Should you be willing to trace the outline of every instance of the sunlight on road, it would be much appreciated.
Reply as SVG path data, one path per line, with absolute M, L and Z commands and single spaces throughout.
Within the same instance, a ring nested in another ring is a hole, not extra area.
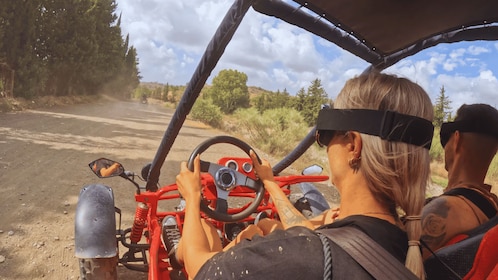
M 99 117 L 95 117 L 79 115 L 72 114 L 60 113 L 49 112 L 43 111 L 29 110 L 28 112 L 56 117 L 57 118 L 61 118 L 79 119 L 87 121 L 92 121 L 101 124 L 107 124 L 126 127 L 130 129 L 146 130 L 153 131 L 165 131 L 165 124 L 158 119 L 157 124 L 146 123 L 148 124 L 144 126 L 144 123 L 138 122 L 136 118 L 134 118 L 134 121 L 120 120 Z M 154 114 L 160 114 L 159 112 Z M 166 118 L 166 114 L 162 114 L 165 115 Z
M 116 135 L 111 137 L 103 137 L 87 135 L 81 135 L 62 133 L 53 133 L 47 132 L 35 133 L 29 130 L 0 127 L 0 134 L 4 135 L 6 140 L 14 140 L 32 144 L 44 145 L 51 149 L 60 150 L 75 150 L 88 153 L 112 155 L 121 157 L 124 153 L 127 158 L 134 159 L 143 158 L 146 152 L 148 157 L 152 157 L 160 138 L 156 137 L 151 137 L 150 131 L 158 131 L 159 135 L 164 129 L 164 125 L 154 124 L 137 121 L 128 121 L 68 114 L 37 111 L 29 111 L 30 113 L 48 115 L 52 117 L 64 119 L 79 119 L 92 122 L 96 122 L 100 125 L 109 125 L 109 131 Z M 131 136 L 123 136 L 130 133 L 124 130 L 132 130 L 137 131 Z M 3 140 L 1 144 L 8 144 L 8 141 Z M 162 120 L 158 119 L 158 123 Z
M 132 155 L 136 153 L 137 148 L 141 148 L 146 147 L 152 149 L 157 146 L 157 141 L 155 140 L 144 139 L 139 137 L 122 137 L 124 136 L 110 138 L 106 137 L 83 136 L 66 134 L 48 133 L 41 133 L 34 135 L 31 131 L 7 128 L 0 127 L 0 133 L 5 135 L 7 139 L 15 140 L 34 144 L 45 145 L 52 149 L 61 150 L 65 149 L 70 150 L 76 150 L 89 153 L 102 153 L 103 150 L 107 154 L 119 156 L 125 154 L 132 159 L 143 157 L 143 153 L 138 154 L 134 157 L 130 157 Z M 136 145 L 140 142 L 140 146 Z

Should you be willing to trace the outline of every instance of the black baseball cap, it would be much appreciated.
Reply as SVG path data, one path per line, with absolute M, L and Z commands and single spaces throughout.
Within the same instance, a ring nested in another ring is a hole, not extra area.
M 491 106 L 486 104 L 469 104 L 471 105 L 464 104 L 458 109 L 456 119 L 452 122 L 447 122 L 442 124 L 440 132 L 440 138 L 441 144 L 444 148 L 451 136 L 457 130 L 464 133 L 476 133 L 492 137 L 498 139 L 498 110 Z

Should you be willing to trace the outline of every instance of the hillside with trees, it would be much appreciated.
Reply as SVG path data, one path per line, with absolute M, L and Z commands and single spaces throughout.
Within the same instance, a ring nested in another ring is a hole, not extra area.
M 4 96 L 30 98 L 42 96 L 94 95 L 100 93 L 127 96 L 138 86 L 140 78 L 137 66 L 138 62 L 136 49 L 128 44 L 128 36 L 122 37 L 120 25 L 120 18 L 115 14 L 116 4 L 114 0 L 19 0 L 17 1 L 4 1 L 0 6 L 0 90 Z
M 256 87 L 246 85 L 247 79 L 246 74 L 233 70 L 222 70 L 213 79 L 213 85 L 205 85 L 190 114 L 191 118 L 205 123 L 213 127 L 218 128 L 238 137 L 241 137 L 253 145 L 277 157 L 285 156 L 298 144 L 314 125 L 319 110 L 322 104 L 333 104 L 318 78 L 312 81 L 307 89 L 303 88 L 293 94 L 289 93 L 286 89 L 275 92 Z M 432 179 L 438 185 L 443 186 L 447 184 L 446 173 L 444 169 L 444 151 L 440 144 L 439 134 L 441 123 L 453 120 L 451 102 L 443 85 L 434 103 L 434 120 L 435 130 L 430 153 L 432 160 Z M 135 92 L 136 97 L 145 94 L 150 97 L 176 104 L 182 96 L 185 86 L 164 85 L 156 83 L 142 83 Z M 322 153 L 315 147 L 305 154 L 303 162 L 311 162 L 326 165 L 326 159 L 321 158 Z M 490 182 L 498 182 L 498 159 L 495 158 L 490 168 L 488 176 Z

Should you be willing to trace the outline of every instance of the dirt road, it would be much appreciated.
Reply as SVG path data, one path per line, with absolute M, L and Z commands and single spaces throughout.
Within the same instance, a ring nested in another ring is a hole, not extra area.
M 123 228 L 129 227 L 135 206 L 133 198 L 134 187 L 120 178 L 100 179 L 91 173 L 87 164 L 94 159 L 105 157 L 120 161 L 126 169 L 139 172 L 144 164 L 151 162 L 173 112 L 156 104 L 143 105 L 137 102 L 113 102 L 103 100 L 94 104 L 74 105 L 49 109 L 0 114 L 0 279 L 79 279 L 77 260 L 74 256 L 74 217 L 78 194 L 83 185 L 100 182 L 113 187 L 117 206 L 123 210 Z M 173 183 L 181 162 L 187 159 L 192 151 L 202 140 L 222 133 L 187 120 L 163 166 L 160 181 L 161 185 Z M 119 268 L 120 279 L 147 279 L 144 274 L 131 272 L 123 268 Z M 227 149 L 219 150 L 215 149 L 206 151 L 206 157 L 216 157 L 220 155 L 238 155 Z
M 68 106 L 49 110 L 38 110 L 4 114 L 0 115 L 0 269 L 0 279 L 78 279 L 77 261 L 74 257 L 74 213 L 80 188 L 85 184 L 101 182 L 114 187 L 117 206 L 122 208 L 125 227 L 129 225 L 135 204 L 133 200 L 133 186 L 118 178 L 101 180 L 91 173 L 87 165 L 92 160 L 101 157 L 111 158 L 120 161 L 127 169 L 139 172 L 142 166 L 152 160 L 173 111 L 154 104 L 145 105 L 135 102 L 112 102 L 104 101 L 94 104 Z M 174 177 L 178 172 L 180 162 L 187 159 L 194 147 L 207 137 L 214 136 L 216 132 L 193 122 L 187 122 L 176 142 L 181 144 L 176 146 L 163 167 L 161 181 L 169 179 L 165 184 L 174 183 Z

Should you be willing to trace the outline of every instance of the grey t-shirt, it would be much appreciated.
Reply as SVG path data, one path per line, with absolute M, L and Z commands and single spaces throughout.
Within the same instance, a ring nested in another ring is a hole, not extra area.
M 205 263 L 194 279 L 323 279 L 324 254 L 322 242 L 315 232 L 303 227 L 293 227 L 287 230 L 278 230 L 264 237 L 255 236 L 251 241 L 245 240 L 227 251 L 218 253 Z M 333 228 L 347 226 L 355 227 L 363 231 L 403 263 L 405 261 L 407 249 L 407 240 L 406 233 L 394 225 L 386 221 L 371 217 L 358 215 L 348 217 L 342 220 L 327 225 L 321 228 Z M 343 276 L 347 275 L 349 279 L 372 279 L 369 274 L 365 271 L 344 251 L 334 243 L 330 241 L 332 253 L 332 279 L 344 279 Z

